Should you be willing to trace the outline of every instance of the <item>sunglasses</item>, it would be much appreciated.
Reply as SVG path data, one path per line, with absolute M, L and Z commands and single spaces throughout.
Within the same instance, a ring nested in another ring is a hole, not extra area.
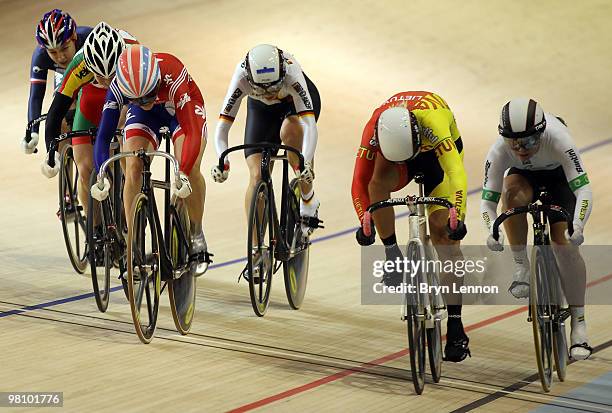
M 130 103 L 135 104 L 139 106 L 144 106 L 149 104 L 155 101 L 157 97 L 159 89 L 159 82 L 157 86 L 150 92 L 146 95 L 138 98 L 130 99 L 129 100 Z
M 539 144 L 540 140 L 541 134 L 536 134 L 531 136 L 523 138 L 516 139 L 508 138 L 504 138 L 507 144 L 514 150 L 519 150 L 521 149 L 526 150 L 530 150 L 534 148 Z

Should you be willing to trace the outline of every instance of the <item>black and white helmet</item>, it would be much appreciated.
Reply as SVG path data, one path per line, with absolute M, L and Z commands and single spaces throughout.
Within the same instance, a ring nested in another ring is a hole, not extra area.
M 115 75 L 117 61 L 120 55 L 125 48 L 125 42 L 120 33 L 105 22 L 100 22 L 94 28 L 90 34 L 86 38 L 83 48 L 84 59 L 88 69 L 97 75 L 109 79 Z
M 534 99 L 520 98 L 514 98 L 503 106 L 498 127 L 499 134 L 506 138 L 517 139 L 528 137 L 541 134 L 546 129 L 546 121 L 544 113 L 540 105 Z

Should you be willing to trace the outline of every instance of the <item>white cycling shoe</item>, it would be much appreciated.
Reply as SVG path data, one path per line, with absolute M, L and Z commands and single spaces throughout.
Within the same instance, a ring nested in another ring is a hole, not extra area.
M 529 296 L 530 268 L 523 266 L 518 266 L 513 277 L 514 279 L 508 290 L 516 299 L 526 298 L 530 297 Z
M 584 322 L 577 324 L 577 326 L 572 328 L 571 334 L 571 338 L 570 355 L 572 359 L 577 360 L 584 360 L 590 357 L 592 353 L 592 347 L 588 343 L 588 339 L 586 333 L 586 326 Z
M 320 201 L 314 195 L 308 202 L 300 198 L 300 216 L 305 217 L 318 218 L 318 210 L 320 205 Z M 314 232 L 315 228 L 309 226 L 303 223 L 301 225 L 302 233 L 305 236 L 310 236 Z

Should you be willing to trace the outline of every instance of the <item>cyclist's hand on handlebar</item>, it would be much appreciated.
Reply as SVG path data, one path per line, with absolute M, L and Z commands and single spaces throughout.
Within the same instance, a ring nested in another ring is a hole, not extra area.
M 21 143 L 21 147 L 24 153 L 27 154 L 33 154 L 37 146 L 39 139 L 39 134 L 33 131 L 30 135 L 30 139 L 28 142 L 27 135 L 22 139 Z
M 225 162 L 224 167 L 222 171 L 217 164 L 211 168 L 211 175 L 214 181 L 218 183 L 222 183 L 227 180 L 227 179 L 229 175 L 229 164 Z
M 109 180 L 105 177 L 102 183 L 101 182 L 102 187 L 99 186 L 98 182 L 93 184 L 90 190 L 92 197 L 100 202 L 104 200 L 109 196 L 109 192 L 111 187 Z
M 300 173 L 299 179 L 303 182 L 310 184 L 314 181 L 315 175 L 310 162 L 305 162 L 304 166 L 304 170 Z
M 467 228 L 465 224 L 462 220 L 457 220 L 457 225 L 456 229 L 452 230 L 450 227 L 450 220 L 447 224 L 447 230 L 448 238 L 452 240 L 458 241 L 463 239 L 466 236 L 467 232 Z
M 493 235 L 491 231 L 487 239 L 487 244 L 488 248 L 492 251 L 499 251 L 497 252 L 503 251 L 504 247 L 503 245 L 504 243 L 504 237 L 503 233 L 501 229 L 499 229 L 499 238 L 496 240 Z
M 179 176 L 178 183 L 176 180 L 172 180 L 171 189 L 172 194 L 177 196 L 180 198 L 186 198 L 191 194 L 192 190 L 191 185 L 187 176 L 183 172 L 179 172 Z
M 579 221 L 574 221 L 573 223 L 573 227 L 574 231 L 570 236 L 567 229 L 566 231 L 565 229 L 565 238 L 572 244 L 576 246 L 577 246 L 581 245 L 584 241 L 583 228 L 582 223 Z
M 356 239 L 359 245 L 364 246 L 368 246 L 374 244 L 376 237 L 376 232 L 373 223 L 370 218 L 370 224 L 369 222 L 370 230 L 370 236 L 366 235 L 364 231 L 364 227 L 363 223 L 358 229 L 356 233 Z M 364 218 L 369 219 L 366 215 Z
M 42 174 L 48 178 L 51 178 L 57 175 L 59 171 L 61 161 L 59 153 L 56 151 L 54 151 L 54 160 L 55 162 L 54 167 L 49 166 L 49 152 L 47 155 L 41 165 L 41 170 Z

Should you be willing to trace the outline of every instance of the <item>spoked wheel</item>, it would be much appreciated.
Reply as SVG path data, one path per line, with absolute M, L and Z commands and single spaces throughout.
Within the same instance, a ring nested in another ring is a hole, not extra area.
M 442 341 L 440 312 L 444 310 L 445 306 L 443 297 L 439 295 L 430 294 L 430 301 L 432 313 L 432 323 L 427 323 L 427 342 L 429 362 L 431 372 L 433 380 L 437 384 L 440 380 L 441 376 L 443 355 L 442 350 Z M 430 286 L 439 286 L 439 276 L 437 268 L 433 267 L 432 271 L 428 271 L 428 281 Z M 435 251 L 430 244 L 426 248 L 429 259 L 435 262 L 437 258 Z
M 536 357 L 541 384 L 544 391 L 549 393 L 552 383 L 552 371 L 553 333 L 551 313 L 551 306 L 549 294 L 548 271 L 548 266 L 544 252 L 539 246 L 534 246 L 532 253 L 531 266 L 530 295 L 530 307 Z
M 186 207 L 181 199 L 177 199 L 175 207 L 171 207 L 169 248 L 173 270 L 183 269 L 182 273 L 179 278 L 170 280 L 168 282 L 170 304 L 174 322 L 178 332 L 184 335 L 188 333 L 191 327 L 195 310 L 196 288 L 196 280 L 190 268 L 189 257 L 190 223 Z
M 78 197 L 78 191 L 79 173 L 74 159 L 72 145 L 65 145 L 61 152 L 61 165 L 59 177 L 59 188 L 60 216 L 64 238 L 69 258 L 73 267 L 79 274 L 83 274 L 87 267 L 88 256 L 87 247 L 86 222 L 83 207 L 80 203 Z
M 298 253 L 283 263 L 283 269 L 286 295 L 291 309 L 299 309 L 303 301 L 306 289 L 309 265 L 309 250 L 310 242 L 307 238 L 302 237 L 301 230 L 299 202 L 301 194 L 297 179 L 293 179 L 289 185 L 288 202 L 288 208 L 285 227 L 285 234 L 287 245 Z
M 417 394 L 422 394 L 425 384 L 426 333 L 425 322 L 425 310 L 421 294 L 417 293 L 413 294 L 408 294 L 406 301 L 406 312 L 405 317 L 407 324 L 407 329 L 411 370 L 412 380 Z M 409 261 L 420 261 L 422 257 L 422 253 L 421 246 L 412 240 L 408 246 L 406 255 Z M 418 282 L 421 277 L 417 276 L 412 278 L 413 282 Z
M 256 185 L 251 202 L 249 217 L 247 249 L 247 270 L 249 278 L 249 288 L 252 307 L 257 316 L 263 316 L 267 310 L 269 303 L 274 265 L 273 226 L 273 207 L 270 203 L 268 186 L 266 182 L 261 181 Z
M 147 344 L 152 340 L 156 327 L 161 290 L 161 283 L 158 242 L 154 221 L 149 213 L 147 195 L 140 193 L 134 199 L 132 207 L 133 212 L 128 231 L 127 249 L 128 297 L 131 309 L 133 322 L 138 336 L 143 343 Z

